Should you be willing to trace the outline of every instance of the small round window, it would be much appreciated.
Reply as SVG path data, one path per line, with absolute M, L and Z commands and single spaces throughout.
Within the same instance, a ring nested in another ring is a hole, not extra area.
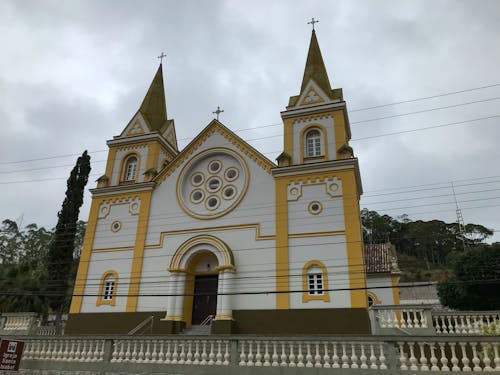
M 194 186 L 198 186 L 202 184 L 204 180 L 204 176 L 202 173 L 198 172 L 194 174 L 193 174 L 191 178 L 191 182 Z
M 314 214 L 312 215 L 317 215 L 322 212 L 323 207 L 319 201 L 313 201 L 309 203 L 308 209 L 309 213 Z
M 236 189 L 234 186 L 230 185 L 226 187 L 225 187 L 223 191 L 223 198 L 226 199 L 232 199 L 236 194 Z
M 210 173 L 216 173 L 220 171 L 222 167 L 222 163 L 219 161 L 217 160 L 213 160 L 215 161 L 210 162 L 208 166 L 208 169 Z
M 232 168 L 228 168 L 225 172 L 225 177 L 227 181 L 233 181 L 238 177 L 239 173 L 238 169 L 231 167 Z
M 219 190 L 222 184 L 221 185 L 221 180 L 217 177 L 211 177 L 207 182 L 207 189 L 211 192 L 215 192 Z
M 202 201 L 204 197 L 204 194 L 202 190 L 198 189 L 195 189 L 191 194 L 191 201 L 194 203 L 198 203 Z
M 207 209 L 212 210 L 213 210 L 217 209 L 220 203 L 219 198 L 216 196 L 210 196 L 206 201 L 206 205 Z
M 113 223 L 111 225 L 111 231 L 113 232 L 117 232 L 121 229 L 122 225 L 120 221 L 116 220 L 117 221 L 113 221 Z

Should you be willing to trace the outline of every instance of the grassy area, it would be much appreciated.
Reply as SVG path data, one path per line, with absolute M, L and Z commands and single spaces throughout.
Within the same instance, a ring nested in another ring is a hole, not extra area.
M 450 269 L 435 265 L 417 257 L 403 254 L 398 254 L 398 263 L 401 270 L 401 282 L 426 281 L 441 281 L 450 273 Z

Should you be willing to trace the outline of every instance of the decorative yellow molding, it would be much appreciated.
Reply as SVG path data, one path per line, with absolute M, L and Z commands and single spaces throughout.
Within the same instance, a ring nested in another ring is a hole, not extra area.
M 323 207 L 322 203 L 316 200 L 315 201 L 311 201 L 308 205 L 308 212 L 312 215 L 318 215 L 323 211 Z M 313 210 L 313 205 L 318 205 L 319 208 L 317 210 Z
M 399 284 L 400 275 L 398 274 L 391 274 L 391 283 L 392 287 L 393 299 L 394 305 L 398 305 L 400 304 L 399 287 L 398 288 Z
M 98 298 L 97 296 L 96 306 L 104 305 L 108 305 L 115 306 L 116 302 L 116 298 L 118 283 L 118 273 L 114 270 L 107 270 L 102 275 L 100 280 Z M 112 276 L 114 284 L 111 299 L 107 300 L 104 299 L 105 288 L 105 284 L 106 280 L 110 276 Z
M 303 266 L 302 273 L 302 291 L 303 289 L 302 298 L 302 302 L 306 303 L 312 300 L 321 300 L 325 302 L 330 302 L 330 298 L 328 282 L 328 272 L 326 267 L 321 261 L 317 260 L 310 260 Z M 313 295 L 309 294 L 308 271 L 310 268 L 316 266 L 320 268 L 322 272 L 323 286 L 323 295 Z
M 276 309 L 289 309 L 290 307 L 289 267 L 288 230 L 288 211 L 287 192 L 288 178 L 275 178 L 275 184 L 276 224 L 276 292 Z

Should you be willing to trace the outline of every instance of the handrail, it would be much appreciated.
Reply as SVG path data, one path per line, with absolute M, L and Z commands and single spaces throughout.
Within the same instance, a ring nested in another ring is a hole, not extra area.
M 133 335 L 136 333 L 150 322 L 151 322 L 151 327 L 152 329 L 154 318 L 154 316 L 150 316 L 140 323 L 135 328 L 128 332 L 128 335 Z
M 204 327 L 208 325 L 211 325 L 211 323 L 213 319 L 213 315 L 208 315 L 202 322 L 200 325 L 200 327 Z

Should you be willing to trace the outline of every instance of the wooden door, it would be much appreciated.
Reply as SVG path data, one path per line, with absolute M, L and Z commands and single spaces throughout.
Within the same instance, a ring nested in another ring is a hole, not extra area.
M 216 313 L 217 303 L 218 275 L 207 275 L 203 276 L 195 276 L 195 280 L 193 304 L 192 319 L 192 324 L 197 325 L 203 322 L 208 315 L 213 315 L 214 317 Z

